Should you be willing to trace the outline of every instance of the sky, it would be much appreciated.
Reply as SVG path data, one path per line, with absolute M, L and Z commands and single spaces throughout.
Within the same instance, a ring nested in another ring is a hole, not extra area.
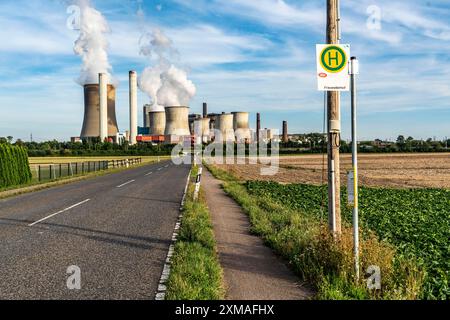
M 119 128 L 122 132 L 128 129 L 128 70 L 135 70 L 139 73 L 154 63 L 139 53 L 139 40 L 143 34 L 159 28 L 170 37 L 179 54 L 178 64 L 186 69 L 198 92 L 190 103 L 191 112 L 200 113 L 203 100 L 208 102 L 210 112 L 249 111 L 253 129 L 257 111 L 262 113 L 262 127 L 281 129 L 282 121 L 287 119 L 290 133 L 323 132 L 323 92 L 317 91 L 315 45 L 325 42 L 325 0 L 91 0 L 93 6 L 103 14 L 110 26 L 108 53 L 114 76 L 119 82 L 116 107 Z M 450 2 L 446 0 L 341 0 L 341 43 L 351 44 L 351 54 L 359 58 L 360 74 L 357 79 L 358 95 L 358 130 L 360 139 L 395 139 L 400 134 L 420 139 L 450 137 Z M 80 73 L 81 59 L 73 53 L 73 45 L 79 33 L 67 27 L 69 0 L 0 0 L 0 136 L 12 136 L 29 142 L 31 133 L 35 141 L 54 139 L 65 141 L 80 134 L 83 117 L 83 89 L 76 81 Z M 349 140 L 350 136 L 350 94 L 346 92 L 341 97 L 342 138 Z M 146 94 L 139 92 L 138 102 L 140 106 L 150 101 Z M 142 111 L 138 122 L 142 125 Z

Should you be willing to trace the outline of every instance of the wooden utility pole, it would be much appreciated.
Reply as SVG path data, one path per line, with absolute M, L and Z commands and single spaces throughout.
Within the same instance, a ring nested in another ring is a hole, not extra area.
M 341 233 L 340 191 L 340 163 L 339 159 L 340 131 L 340 93 L 337 91 L 327 91 L 327 108 L 328 130 L 328 213 L 329 229 L 338 237 Z M 327 0 L 327 44 L 339 44 L 339 0 Z

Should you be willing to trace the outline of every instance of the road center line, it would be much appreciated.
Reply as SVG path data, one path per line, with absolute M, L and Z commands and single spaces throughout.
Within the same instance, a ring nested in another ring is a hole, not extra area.
M 135 182 L 135 180 L 131 180 L 129 181 L 124 183 L 116 187 L 119 188 L 120 188 L 124 186 L 133 182 Z
M 91 200 L 89 199 L 87 199 L 83 201 L 73 205 L 69 207 L 57 212 L 39 220 L 35 222 L 28 225 L 29 227 L 33 226 L 50 218 L 54 216 L 67 211 L 83 204 Z
M 150 172 L 145 175 L 146 176 L 151 175 L 153 172 Z
M 162 167 L 160 168 L 156 169 L 159 171 L 163 169 Z

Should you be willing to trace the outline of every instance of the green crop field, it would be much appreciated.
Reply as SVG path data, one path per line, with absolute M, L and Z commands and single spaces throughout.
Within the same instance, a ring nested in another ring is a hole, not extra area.
M 384 239 L 396 246 L 399 252 L 408 257 L 413 257 L 417 263 L 425 268 L 426 276 L 423 291 L 424 298 L 433 299 L 448 299 L 450 295 L 449 285 L 450 267 L 450 190 L 442 189 L 406 189 L 368 188 L 362 187 L 360 191 L 360 215 L 361 225 L 363 229 L 375 231 L 379 238 Z M 246 183 L 247 188 L 252 195 L 267 197 L 284 206 L 297 210 L 307 212 L 318 219 L 327 219 L 327 191 L 326 186 L 315 186 L 303 184 L 296 184 L 282 185 L 275 182 L 263 182 L 255 181 Z M 351 222 L 351 209 L 343 207 L 343 218 L 346 224 Z M 342 193 L 342 201 L 347 198 L 345 188 Z

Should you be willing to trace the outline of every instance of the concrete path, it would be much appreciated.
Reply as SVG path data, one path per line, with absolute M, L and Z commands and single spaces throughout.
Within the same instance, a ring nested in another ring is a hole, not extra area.
M 205 169 L 202 182 L 206 195 L 207 203 L 211 213 L 213 226 L 217 242 L 220 261 L 223 268 L 227 294 L 226 298 L 230 300 L 291 300 L 308 299 L 312 295 L 310 290 L 302 285 L 299 280 L 278 257 L 274 254 L 270 248 L 266 247 L 260 238 L 249 233 L 250 225 L 248 217 L 234 200 L 227 196 L 221 187 L 221 182 L 213 177 L 210 172 Z

